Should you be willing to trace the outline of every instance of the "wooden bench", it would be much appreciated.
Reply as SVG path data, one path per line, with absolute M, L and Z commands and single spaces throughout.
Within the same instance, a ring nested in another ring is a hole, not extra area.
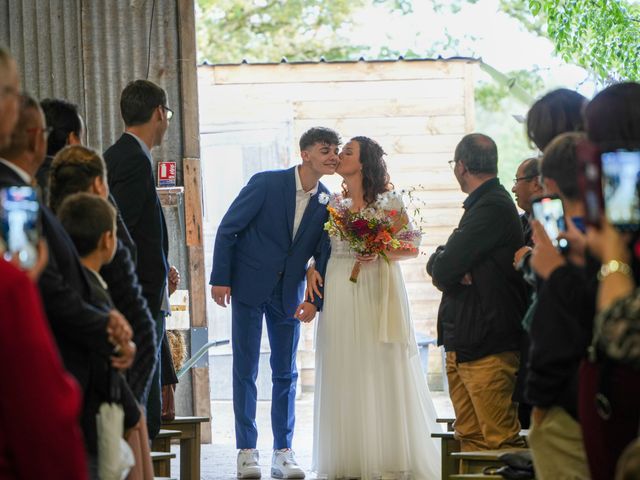
M 455 437 L 453 431 L 447 431 L 445 432 L 438 432 L 430 434 L 432 438 L 439 438 L 441 443 L 441 462 L 442 480 L 446 480 L 450 479 L 452 475 L 459 473 L 465 473 L 460 470 L 460 459 L 452 455 L 454 453 L 460 452 L 460 442 Z M 528 436 L 528 430 L 521 430 L 520 435 L 526 440 Z
M 459 465 L 459 461 L 451 456 L 452 453 L 460 451 L 460 443 L 454 436 L 454 432 L 448 431 L 446 432 L 438 432 L 430 434 L 432 438 L 439 438 L 441 442 L 441 476 L 442 480 L 448 480 L 452 474 L 458 473 Z
M 169 421 L 163 421 L 161 426 L 169 430 L 180 432 L 179 440 L 180 444 L 180 480 L 200 480 L 200 459 L 201 455 L 200 451 L 201 441 L 201 424 L 211 420 L 206 417 L 177 417 L 173 420 Z
M 176 458 L 176 454 L 169 452 L 151 452 L 151 458 L 153 464 L 154 476 L 159 476 L 170 477 L 170 473 L 171 465 L 170 466 L 171 459 Z
M 488 474 L 490 475 L 480 474 L 454 474 L 449 477 L 449 480 L 505 480 L 501 475 L 494 475 Z
M 446 424 L 446 430 L 452 432 L 454 431 L 454 427 L 453 425 L 455 421 L 455 417 L 451 417 L 448 416 L 444 417 L 437 417 L 435 422 L 439 423 Z
M 503 449 L 499 450 L 490 450 L 467 452 L 452 452 L 451 455 L 454 459 L 460 461 L 459 472 L 461 474 L 474 474 L 483 473 L 483 470 L 488 467 L 497 467 L 505 465 L 498 457 L 502 454 L 508 452 L 526 451 L 526 449 Z
M 181 435 L 181 432 L 177 430 L 171 430 L 161 429 L 158 434 L 153 440 L 151 450 L 157 452 L 171 452 L 171 441 L 174 439 L 179 439 Z

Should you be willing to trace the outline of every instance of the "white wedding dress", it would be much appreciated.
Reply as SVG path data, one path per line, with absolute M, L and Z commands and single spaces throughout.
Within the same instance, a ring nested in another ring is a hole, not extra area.
M 397 262 L 388 263 L 383 259 L 362 266 L 357 283 L 351 283 L 349 279 L 355 260 L 346 243 L 331 237 L 332 251 L 325 276 L 324 305 L 316 325 L 316 378 L 314 416 L 313 470 L 319 478 L 338 479 L 342 478 L 431 480 L 440 478 L 440 448 L 430 433 L 443 430 L 436 422 L 436 413 L 421 366 L 410 316 L 407 296 L 400 268 Z

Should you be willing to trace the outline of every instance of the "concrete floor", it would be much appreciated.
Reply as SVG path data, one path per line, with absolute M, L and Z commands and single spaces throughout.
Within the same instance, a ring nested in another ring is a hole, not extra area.
M 212 443 L 208 445 L 203 445 L 201 452 L 201 478 L 205 480 L 236 479 L 236 460 L 237 452 L 235 446 L 233 410 L 231 401 L 212 401 Z M 315 478 L 308 471 L 311 465 L 313 434 L 313 393 L 304 393 L 296 402 L 296 427 L 293 446 L 299 463 L 307 472 L 307 479 Z M 272 450 L 272 436 L 270 426 L 270 401 L 258 401 L 257 420 L 259 434 L 258 447 L 261 456 L 262 476 L 266 479 L 270 478 L 270 466 Z M 447 395 L 442 392 L 432 392 L 433 399 L 439 416 L 450 416 L 452 412 L 451 404 Z M 172 477 L 179 478 L 179 460 L 175 459 L 172 463 Z M 175 444 L 172 448 L 179 458 L 179 447 Z

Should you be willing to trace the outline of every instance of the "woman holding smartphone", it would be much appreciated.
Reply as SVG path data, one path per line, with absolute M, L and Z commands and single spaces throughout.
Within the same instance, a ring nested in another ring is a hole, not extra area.
M 538 289 L 538 303 L 530 325 L 529 367 L 524 395 L 533 406 L 529 440 L 538 479 L 575 478 L 588 478 L 589 475 L 581 428 L 578 422 L 578 368 L 587 348 L 590 330 L 590 320 L 593 316 L 593 288 L 585 279 L 590 278 L 583 249 L 577 248 L 580 228 L 584 228 L 584 210 L 577 178 L 578 164 L 575 146 L 586 138 L 579 133 L 566 133 L 556 137 L 545 149 L 540 168 L 544 193 L 551 196 L 544 197 L 533 207 L 535 219 L 532 223 L 534 246 L 531 258 L 531 266 L 542 281 Z M 571 250 L 564 256 L 560 251 L 560 243 L 568 238 Z M 554 227 L 546 231 L 544 223 L 547 217 L 553 217 Z M 569 230 L 553 235 L 565 222 Z
M 600 228 L 589 228 L 587 237 L 590 250 L 601 260 L 595 322 L 589 357 L 582 362 L 580 373 L 580 400 L 579 411 L 592 479 L 596 480 L 616 478 L 617 463 L 623 451 L 638 435 L 640 419 L 640 293 L 638 286 L 640 275 L 638 249 L 640 238 L 638 227 L 626 221 L 616 226 L 613 218 L 603 218 Z M 586 109 L 587 133 L 590 141 L 598 145 L 603 152 L 612 152 L 620 148 L 633 151 L 640 150 L 640 83 L 622 83 L 611 86 L 596 95 Z M 637 185 L 636 196 L 628 201 L 638 211 Z M 636 232 L 623 233 L 622 228 Z

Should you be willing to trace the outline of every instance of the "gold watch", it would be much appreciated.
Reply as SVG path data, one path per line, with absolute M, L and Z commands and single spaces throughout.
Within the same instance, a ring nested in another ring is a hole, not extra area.
M 633 273 L 631 267 L 627 263 L 614 259 L 602 265 L 599 271 L 598 275 L 598 279 L 602 280 L 608 276 L 615 273 L 619 273 L 628 277 L 633 277 Z

